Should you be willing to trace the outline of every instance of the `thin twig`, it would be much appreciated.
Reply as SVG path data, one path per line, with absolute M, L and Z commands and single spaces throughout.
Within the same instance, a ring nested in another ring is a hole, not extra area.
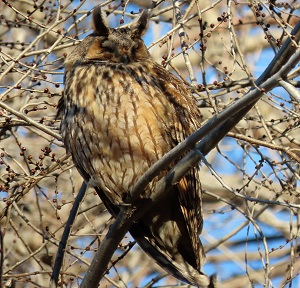
M 65 251 L 68 240 L 71 230 L 73 224 L 77 214 L 79 207 L 79 206 L 83 199 L 85 195 L 87 188 L 87 186 L 85 182 L 83 182 L 77 196 L 76 197 L 74 203 L 70 212 L 69 217 L 66 223 L 63 234 L 61 238 L 56 256 L 55 262 L 51 277 L 51 282 L 55 282 L 56 287 L 58 284 L 59 275 L 62 265 Z M 54 284 L 50 283 L 50 286 Z

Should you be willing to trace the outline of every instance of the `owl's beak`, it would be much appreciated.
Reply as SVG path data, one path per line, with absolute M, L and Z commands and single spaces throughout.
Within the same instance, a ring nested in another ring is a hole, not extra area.
M 121 51 L 125 54 L 128 54 L 129 51 L 129 47 L 122 47 Z

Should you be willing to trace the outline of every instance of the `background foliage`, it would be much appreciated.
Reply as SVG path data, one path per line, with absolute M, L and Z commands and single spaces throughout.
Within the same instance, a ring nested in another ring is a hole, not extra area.
M 57 248 L 70 210 L 82 181 L 63 147 L 59 133 L 59 121 L 55 118 L 56 106 L 63 89 L 63 63 L 66 56 L 82 38 L 90 33 L 90 10 L 100 3 L 107 14 L 111 26 L 127 25 L 138 15 L 139 9 L 152 8 L 152 16 L 145 41 L 153 58 L 190 84 L 203 115 L 203 124 L 211 117 L 245 94 L 268 65 L 299 20 L 300 3 L 296 1 L 175 1 L 110 1 L 32 0 L 9 1 L 3 0 L 0 4 L 0 150 L 1 282 L 3 287 L 48 287 Z M 204 195 L 204 230 L 201 236 L 207 253 L 207 260 L 203 270 L 208 274 L 217 273 L 224 287 L 261 287 L 267 283 L 272 287 L 298 287 L 300 282 L 299 233 L 299 167 L 300 147 L 299 124 L 300 118 L 299 67 L 294 67 L 285 82 L 278 78 L 278 87 L 265 95 L 246 116 L 206 158 L 209 165 L 202 164 L 201 172 Z M 77 287 L 83 277 L 96 249 L 113 221 L 95 192 L 89 189 L 81 205 L 68 242 L 60 283 L 61 287 Z M 184 285 L 164 272 L 126 235 L 111 261 L 108 273 L 101 282 L 100 287 L 154 287 Z M 213 175 L 211 166 L 217 175 Z

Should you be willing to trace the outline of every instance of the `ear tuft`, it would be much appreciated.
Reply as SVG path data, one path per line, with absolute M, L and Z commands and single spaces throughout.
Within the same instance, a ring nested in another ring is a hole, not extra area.
M 142 36 L 146 31 L 148 24 L 150 16 L 148 10 L 144 10 L 140 16 L 137 20 L 137 21 L 132 24 L 131 26 L 132 30 L 134 30 L 137 36 Z
M 93 16 L 93 22 L 92 24 L 94 32 L 101 36 L 107 36 L 109 32 L 109 29 L 105 20 L 100 6 L 98 6 L 94 8 L 92 16 Z

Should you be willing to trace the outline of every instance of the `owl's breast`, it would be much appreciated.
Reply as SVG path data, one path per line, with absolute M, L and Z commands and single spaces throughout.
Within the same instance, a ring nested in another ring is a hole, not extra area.
M 134 76 L 132 70 L 120 69 L 113 70 L 112 67 L 88 65 L 76 67 L 70 78 L 66 73 L 65 93 L 65 114 L 61 127 L 67 150 L 71 153 L 76 166 L 83 176 L 89 175 L 90 179 L 84 179 L 94 185 L 98 185 L 102 188 L 113 203 L 119 202 L 123 195 L 129 191 L 141 175 L 153 164 L 174 146 L 172 142 L 172 133 L 169 128 L 174 126 L 176 119 L 174 108 L 149 77 L 141 76 L 143 71 L 138 72 Z

